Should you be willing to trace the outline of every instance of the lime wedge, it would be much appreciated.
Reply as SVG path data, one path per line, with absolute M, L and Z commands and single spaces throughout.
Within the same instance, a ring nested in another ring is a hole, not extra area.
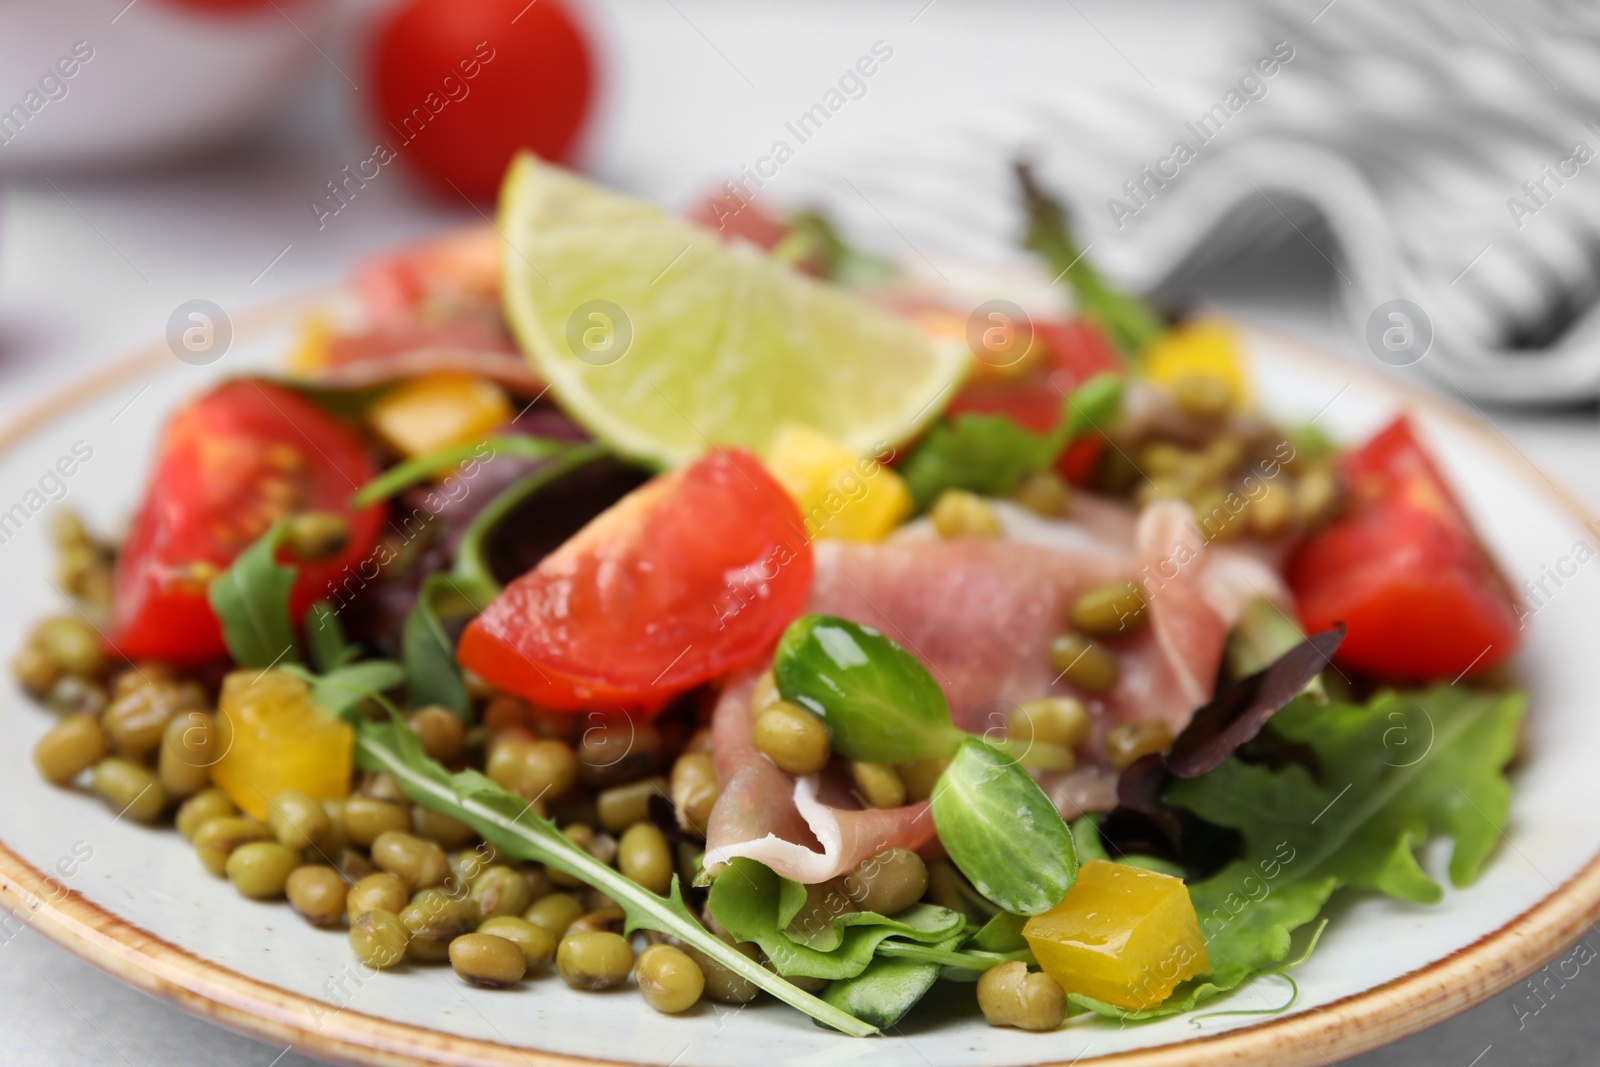
M 712 445 L 741 445 L 761 453 L 778 425 L 800 422 L 865 455 L 912 438 L 951 398 L 969 360 L 965 345 L 937 345 L 915 326 L 839 288 L 800 274 L 745 245 L 725 246 L 715 234 L 524 154 L 515 159 L 502 188 L 499 210 L 505 313 L 522 348 L 569 414 L 623 454 L 671 466 L 687 461 Z

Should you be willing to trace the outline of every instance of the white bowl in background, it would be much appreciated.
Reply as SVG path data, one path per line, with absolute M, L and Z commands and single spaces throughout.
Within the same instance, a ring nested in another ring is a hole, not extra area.
M 44 168 L 146 162 L 204 147 L 262 121 L 304 82 L 308 66 L 322 61 L 317 51 L 337 9 L 329 0 L 276 0 L 242 12 L 215 12 L 169 0 L 14 0 L 0 4 L 0 172 Z

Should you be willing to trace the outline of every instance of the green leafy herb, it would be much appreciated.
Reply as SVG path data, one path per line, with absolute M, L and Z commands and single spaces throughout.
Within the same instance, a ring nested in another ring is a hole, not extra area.
M 431 575 L 424 580 L 402 633 L 402 650 L 408 688 L 408 698 L 413 706 L 436 704 L 448 708 L 465 720 L 472 714 L 465 684 L 442 619 L 479 614 L 502 589 L 488 564 L 487 541 L 494 529 L 516 508 L 563 475 L 606 454 L 602 445 L 580 445 L 564 448 L 555 458 L 502 491 L 478 513 L 463 532 L 453 570 Z M 514 441 L 539 439 L 509 438 Z
M 957 912 L 927 904 L 917 904 L 892 918 L 869 912 L 850 912 L 835 919 L 837 935 L 830 950 L 813 948 L 796 939 L 787 929 L 792 921 L 780 923 L 781 877 L 763 865 L 745 858 L 735 858 L 712 884 L 708 903 L 712 915 L 736 940 L 757 942 L 781 975 L 836 979 L 854 977 L 867 968 L 879 943 L 892 936 L 919 942 L 940 942 L 961 931 L 966 919 Z
M 1075 882 L 1078 865 L 1073 839 L 1062 817 L 1034 779 L 1011 759 L 979 738 L 967 738 L 937 782 L 930 803 L 939 838 L 953 862 L 982 894 L 1007 912 L 1034 916 L 1056 906 Z
M 436 598 L 451 592 L 452 576 L 438 572 L 424 579 L 402 632 L 402 654 L 405 670 L 408 700 L 412 706 L 438 705 L 447 708 L 464 720 L 470 719 L 471 706 L 463 677 L 455 657 L 454 647 L 445 631 L 435 606 Z
M 848 759 L 892 763 L 950 755 L 966 735 L 954 726 L 943 692 L 920 661 L 877 630 L 832 616 L 802 616 L 786 630 L 778 645 L 773 667 L 781 696 L 823 717 L 832 736 L 834 749 Z
M 1004 415 L 963 414 L 937 424 L 899 469 L 919 508 L 926 508 L 944 489 L 964 489 L 990 496 L 1003 496 L 1012 492 L 1028 474 L 1048 469 L 1074 439 L 1112 419 L 1120 408 L 1122 382 L 1116 375 L 1098 374 L 1063 399 L 1061 415 L 1056 427 L 1046 434 L 1034 433 Z
M 821 276 L 851 286 L 859 287 L 882 283 L 897 274 L 897 267 L 892 260 L 870 254 L 846 242 L 829 219 L 817 211 L 800 213 L 793 219 L 789 231 L 770 252 L 770 257 L 783 262 L 812 265 Z
M 971 940 L 971 947 L 984 951 L 1005 953 L 1019 951 L 1028 947 L 1022 932 L 1029 916 L 1001 912 L 980 928 Z
M 1143 350 L 1166 329 L 1159 316 L 1141 299 L 1118 289 L 1104 279 L 1079 248 L 1071 230 L 1066 210 L 1036 183 L 1028 166 L 1019 162 L 1016 171 L 1023 193 L 1027 227 L 1024 245 L 1041 256 L 1057 278 L 1065 276 L 1074 293 L 1080 313 L 1096 323 L 1130 360 L 1136 360 Z
M 748 958 L 707 931 L 684 904 L 676 877 L 667 896 L 654 895 L 568 840 L 553 822 L 540 816 L 528 803 L 498 786 L 481 773 L 470 769 L 452 775 L 425 755 L 417 736 L 396 719 L 390 723 L 357 722 L 357 762 L 363 769 L 391 773 L 412 801 L 465 822 L 504 856 L 521 861 L 541 862 L 566 872 L 613 898 L 624 911 L 627 930 L 650 929 L 673 936 L 722 964 L 741 977 L 822 1023 L 852 1036 L 869 1036 L 876 1029 L 797 987 Z
M 263 669 L 279 663 L 299 662 L 300 650 L 289 615 L 288 598 L 296 578 L 296 568 L 276 562 L 276 552 L 287 531 L 287 524 L 279 522 L 238 556 L 230 568 L 213 580 L 208 588 L 208 600 L 222 626 L 224 639 L 231 655 L 240 667 Z
M 893 1027 L 932 987 L 940 976 L 941 964 L 912 959 L 880 955 L 872 960 L 860 974 L 833 982 L 823 993 L 823 999 L 830 1004 L 881 1029 Z M 962 939 L 959 935 L 929 946 L 940 952 L 952 952 Z
M 490 534 L 514 510 L 541 490 L 568 473 L 608 454 L 606 446 L 596 443 L 568 447 L 554 458 L 500 493 L 476 515 L 463 533 L 457 552 L 453 573 L 471 601 L 485 595 L 491 599 L 501 588 L 488 563 L 487 544 Z
M 1211 965 L 1210 973 L 1186 984 L 1161 1006 L 1137 1013 L 1086 1001 L 1081 1005 L 1110 1016 L 1143 1018 L 1189 1010 L 1200 1001 L 1271 970 L 1289 954 L 1293 931 L 1314 920 L 1335 891 L 1344 886 L 1373 890 L 1416 903 L 1435 903 L 1443 892 L 1418 864 L 1415 853 L 1434 833 L 1454 837 L 1449 875 L 1457 887 L 1471 883 L 1502 833 L 1508 817 L 1510 789 L 1502 770 L 1513 754 L 1526 697 L 1519 693 L 1493 694 L 1440 685 L 1422 692 L 1379 695 L 1366 706 L 1299 699 L 1274 716 L 1266 727 L 1287 741 L 1306 746 L 1316 760 L 1317 776 L 1296 762 L 1278 769 L 1233 758 L 1199 778 L 1173 780 L 1164 799 L 1243 836 L 1241 857 L 1190 889 Z
M 935 964 L 942 968 L 942 976 L 957 981 L 976 981 L 983 972 L 1001 963 L 1012 961 L 1019 961 L 1036 964 L 1032 951 L 1025 946 L 1021 949 L 1007 952 L 993 952 L 968 949 L 958 951 L 954 949 L 889 939 L 878 945 L 877 957 L 915 960 Z
M 359 648 L 348 641 L 331 602 L 324 599 L 312 603 L 303 620 L 302 626 L 312 665 L 320 672 L 325 673 L 333 671 L 353 661 L 360 653 Z
M 390 497 L 429 478 L 440 471 L 459 464 L 475 465 L 503 455 L 531 459 L 541 459 L 561 454 L 579 446 L 573 442 L 554 438 L 525 435 L 501 435 L 456 445 L 404 461 L 384 471 L 360 489 L 351 499 L 352 506 L 364 507 Z
M 341 667 L 327 673 L 317 674 L 297 665 L 289 665 L 282 668 L 300 677 L 310 685 L 312 700 L 325 712 L 348 722 L 353 721 L 352 713 L 362 702 L 397 686 L 404 680 L 404 672 L 398 664 L 387 660 L 368 660 Z

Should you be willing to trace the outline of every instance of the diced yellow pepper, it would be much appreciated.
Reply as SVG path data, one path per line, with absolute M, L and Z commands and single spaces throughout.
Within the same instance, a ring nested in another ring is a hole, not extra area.
M 793 498 L 801 510 L 807 536 L 867 541 L 882 539 L 906 519 L 912 508 L 912 497 L 900 476 L 876 460 L 860 458 L 830 437 L 800 424 L 784 423 L 777 428 L 763 458 L 769 471 Z
M 317 370 L 326 364 L 329 346 L 333 336 L 331 323 L 325 314 L 313 313 L 304 317 L 299 324 L 293 349 L 288 360 L 288 365 L 293 372 L 305 373 Z
M 212 768 L 212 781 L 241 809 L 256 818 L 265 818 L 269 800 L 284 789 L 299 789 L 320 800 L 348 795 L 351 781 L 354 734 L 350 727 L 319 710 L 312 702 L 309 686 L 301 679 L 284 671 L 240 670 L 228 674 L 223 681 L 218 710 L 219 738 L 223 754 Z
M 415 457 L 482 438 L 512 418 L 511 405 L 504 391 L 491 381 L 468 375 L 444 373 L 420 377 L 399 385 L 374 401 L 367 410 L 368 423 L 387 443 L 404 457 Z
M 1171 387 L 1183 378 L 1191 376 L 1212 377 L 1227 384 L 1234 408 L 1246 406 L 1252 395 L 1251 385 L 1243 364 L 1237 333 L 1231 323 L 1219 318 L 1202 318 L 1185 323 L 1165 332 L 1147 348 L 1142 358 L 1142 373 L 1146 378 Z
M 1053 910 L 1029 919 L 1022 931 L 1042 969 L 1068 992 L 1085 995 L 1130 1010 L 1152 1008 L 1165 1000 L 1179 983 L 1209 969 L 1209 960 L 1188 890 L 1182 879 L 1122 864 L 1096 860 L 1083 864 L 1074 886 Z

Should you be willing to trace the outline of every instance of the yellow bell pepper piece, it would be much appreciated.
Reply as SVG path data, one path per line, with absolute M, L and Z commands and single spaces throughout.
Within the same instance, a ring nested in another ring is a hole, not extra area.
M 328 351 L 334 332 L 329 318 L 325 314 L 313 313 L 305 316 L 299 324 L 293 349 L 288 360 L 288 366 L 293 372 L 308 373 L 316 370 L 326 365 Z
M 1209 960 L 1188 890 L 1182 879 L 1122 864 L 1096 860 L 1083 864 L 1074 886 L 1053 910 L 1029 919 L 1022 931 L 1042 969 L 1070 993 L 1085 995 L 1130 1010 L 1148 1009 L 1162 1003 L 1179 983 L 1209 969 Z
M 864 541 L 880 540 L 903 522 L 912 510 L 912 497 L 900 476 L 874 459 L 857 457 L 849 449 L 822 433 L 800 424 L 784 423 L 777 428 L 763 458 L 769 471 L 793 498 L 802 512 L 807 536 Z
M 223 754 L 212 768 L 212 781 L 243 811 L 261 820 L 266 816 L 269 800 L 284 789 L 299 789 L 320 800 L 348 795 L 351 781 L 354 734 L 350 727 L 320 711 L 312 702 L 308 684 L 284 671 L 240 670 L 224 677 L 218 709 L 219 737 Z
M 1230 323 L 1220 318 L 1202 318 L 1185 323 L 1165 332 L 1147 348 L 1142 358 L 1142 373 L 1148 379 L 1172 387 L 1185 377 L 1194 376 L 1216 378 L 1227 385 L 1232 407 L 1244 407 L 1252 397 L 1251 383 L 1244 368 L 1237 332 Z
M 369 424 L 387 443 L 404 457 L 415 457 L 482 438 L 512 418 L 511 404 L 504 391 L 495 383 L 468 375 L 443 373 L 421 377 L 403 383 L 375 400 L 366 411 Z

